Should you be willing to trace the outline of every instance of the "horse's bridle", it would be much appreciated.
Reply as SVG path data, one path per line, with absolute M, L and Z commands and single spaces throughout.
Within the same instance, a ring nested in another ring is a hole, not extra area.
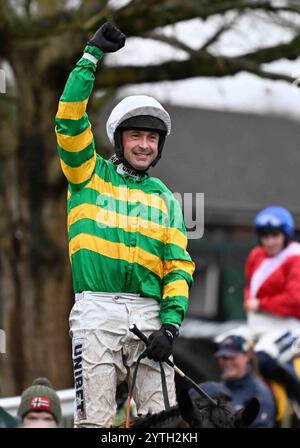
M 136 381 L 137 373 L 141 360 L 146 357 L 146 355 L 144 351 L 138 358 L 135 366 L 131 385 L 127 398 L 126 409 L 126 422 L 125 427 L 128 428 L 130 427 L 130 406 L 131 400 L 133 396 L 133 392 L 135 387 Z M 162 362 L 159 362 L 160 366 L 161 375 L 162 389 L 165 408 L 165 410 L 169 410 L 170 408 L 170 404 L 169 400 L 165 373 Z

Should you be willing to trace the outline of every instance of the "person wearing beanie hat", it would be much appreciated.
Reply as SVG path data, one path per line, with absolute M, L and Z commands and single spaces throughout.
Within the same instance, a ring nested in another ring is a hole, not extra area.
M 110 22 L 105 22 L 89 40 L 80 59 L 71 73 L 61 96 L 56 117 L 56 134 L 62 170 L 68 181 L 68 216 L 69 250 L 75 296 L 75 303 L 69 316 L 76 400 L 74 420 L 75 427 L 110 427 L 114 425 L 116 410 L 116 386 L 125 381 L 130 386 L 138 359 L 145 349 L 145 344 L 128 330 L 133 323 L 150 339 L 146 355 L 140 362 L 133 395 L 139 416 L 160 412 L 165 408 L 159 362 L 167 360 L 172 354 L 174 340 L 187 311 L 189 291 L 195 266 L 188 252 L 186 229 L 179 201 L 161 180 L 149 175 L 148 171 L 159 162 L 164 150 L 164 143 L 171 131 L 171 120 L 168 112 L 155 98 L 145 95 L 132 95 L 121 100 L 112 111 L 107 121 L 106 131 L 115 153 L 109 161 L 96 152 L 94 139 L 86 109 L 94 84 L 97 65 L 106 54 L 120 50 L 125 44 L 126 36 Z M 170 406 L 176 403 L 174 371 L 168 364 L 164 367 Z
M 21 400 L 18 410 L 18 415 L 22 420 L 22 427 L 58 427 L 60 423 L 62 414 L 61 413 L 61 407 L 60 400 L 52 385 L 47 378 L 38 378 L 33 381 L 32 385 L 29 387 L 22 393 Z

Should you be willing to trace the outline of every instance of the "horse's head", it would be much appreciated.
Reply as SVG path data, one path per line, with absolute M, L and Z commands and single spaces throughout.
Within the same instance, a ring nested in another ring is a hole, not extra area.
M 192 400 L 188 392 L 183 389 L 178 398 L 178 404 L 182 418 L 188 423 L 190 427 L 199 428 L 225 428 L 248 427 L 255 419 L 259 411 L 259 401 L 254 397 L 247 406 L 236 413 L 232 413 L 228 405 L 227 401 L 222 398 L 217 399 L 217 406 L 215 406 L 205 399 L 200 397 L 194 400 Z

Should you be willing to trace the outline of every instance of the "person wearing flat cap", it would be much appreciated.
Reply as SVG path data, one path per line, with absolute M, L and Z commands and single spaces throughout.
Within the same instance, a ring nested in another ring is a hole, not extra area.
M 274 398 L 270 389 L 254 372 L 252 366 L 252 362 L 253 357 L 251 345 L 244 337 L 237 335 L 229 335 L 219 343 L 215 356 L 221 371 L 221 378 L 224 384 L 231 394 L 231 407 L 233 411 L 237 411 L 246 405 L 254 397 L 258 398 L 260 405 L 260 412 L 250 427 L 275 427 L 275 420 L 276 408 Z

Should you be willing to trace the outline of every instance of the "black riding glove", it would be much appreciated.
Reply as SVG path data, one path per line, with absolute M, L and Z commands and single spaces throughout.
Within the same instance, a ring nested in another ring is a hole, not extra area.
M 93 45 L 98 47 L 104 52 L 108 53 L 117 51 L 125 45 L 126 36 L 117 28 L 110 22 L 105 22 L 96 32 L 93 36 L 88 42 L 89 45 Z
M 167 324 L 163 324 L 160 329 L 153 332 L 149 337 L 150 344 L 148 346 L 145 353 L 149 359 L 153 359 L 155 361 L 165 361 L 169 358 L 172 353 L 172 347 L 173 341 L 177 333 L 177 329 L 173 325 Z

